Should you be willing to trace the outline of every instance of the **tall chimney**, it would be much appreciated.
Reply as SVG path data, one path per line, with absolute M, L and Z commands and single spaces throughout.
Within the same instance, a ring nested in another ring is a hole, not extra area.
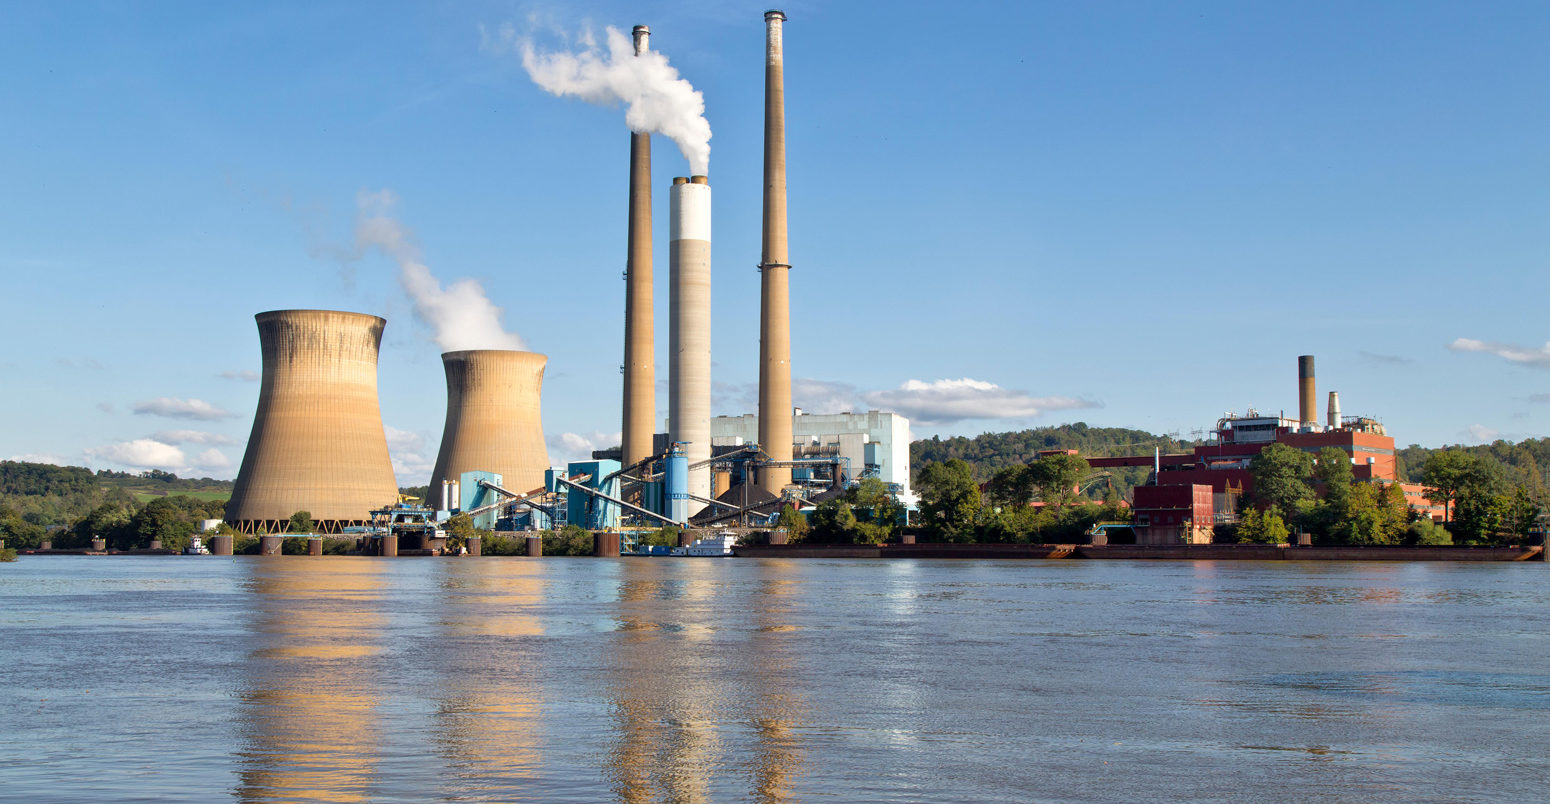
M 1304 355 L 1298 357 L 1299 383 L 1299 419 L 1300 427 L 1312 426 L 1317 424 L 1314 361 L 1314 355 Z
M 765 13 L 767 36 L 765 100 L 765 145 L 761 282 L 760 374 L 758 422 L 760 447 L 775 461 L 792 460 L 793 433 L 791 388 L 789 275 L 787 230 L 783 64 L 783 23 L 786 18 L 782 11 L 772 10 Z M 790 467 L 769 467 L 759 472 L 759 486 L 777 496 L 792 481 Z
M 652 454 L 655 428 L 655 393 L 651 187 L 650 134 L 631 131 L 626 280 L 622 442 L 622 460 L 626 466 L 647 458 Z M 638 57 L 649 49 L 649 28 L 638 24 L 633 30 L 635 53 Z
M 706 176 L 674 177 L 670 198 L 670 327 L 669 440 L 686 444 L 684 450 L 689 466 L 707 461 L 711 456 L 710 404 L 711 400 L 711 354 L 710 331 L 711 299 L 711 191 Z M 695 497 L 710 497 L 710 469 L 707 463 L 689 470 L 687 492 Z M 687 511 L 692 516 L 706 505 L 691 499 Z
M 1327 427 L 1332 430 L 1337 429 L 1341 426 L 1341 413 L 1338 392 L 1334 391 L 1330 391 L 1328 395 L 1328 408 L 1327 412 L 1328 418 Z

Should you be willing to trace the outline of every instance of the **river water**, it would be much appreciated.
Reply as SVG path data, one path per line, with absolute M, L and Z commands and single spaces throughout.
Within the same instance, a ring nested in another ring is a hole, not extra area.
M 23 801 L 891 801 L 1538 801 L 1550 798 L 1550 568 L 1542 564 L 694 559 L 24 558 L 0 568 L 0 799 Z

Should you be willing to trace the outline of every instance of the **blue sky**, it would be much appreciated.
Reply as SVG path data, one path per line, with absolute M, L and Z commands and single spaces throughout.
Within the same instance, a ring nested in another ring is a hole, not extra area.
M 1550 424 L 1550 331 L 1544 315 L 1550 263 L 1550 7 L 1542 3 L 798 3 L 785 5 L 795 401 L 819 411 L 884 406 L 912 415 L 916 436 L 1008 430 L 1075 420 L 1191 435 L 1227 410 L 1295 408 L 1295 356 L 1317 355 L 1320 392 L 1339 389 L 1346 413 L 1379 416 L 1402 445 L 1544 436 Z M 512 330 L 550 358 L 542 415 L 556 462 L 612 440 L 619 427 L 627 141 L 622 111 L 546 95 L 488 34 L 504 25 L 557 45 L 557 32 L 649 23 L 654 45 L 704 95 L 713 146 L 716 413 L 751 412 L 756 379 L 764 4 L 688 3 L 9 3 L 0 32 L 0 271 L 7 292 L 0 324 L 0 456 L 232 477 L 251 425 L 260 364 L 253 313 L 287 307 L 345 308 L 388 318 L 379 373 L 383 415 L 403 483 L 425 483 L 443 424 L 445 397 L 438 350 L 381 253 L 348 262 L 358 195 L 390 190 L 423 261 L 444 283 L 476 278 Z M 667 185 L 688 166 L 661 136 L 654 147 L 660 377 L 666 379 Z

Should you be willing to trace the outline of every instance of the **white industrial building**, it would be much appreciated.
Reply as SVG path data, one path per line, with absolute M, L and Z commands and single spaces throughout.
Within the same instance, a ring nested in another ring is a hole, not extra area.
M 847 462 L 852 480 L 873 475 L 894 488 L 900 501 L 912 507 L 917 501 L 910 485 L 910 440 L 909 419 L 899 414 L 876 411 L 815 415 L 804 414 L 799 407 L 793 417 L 793 437 L 795 457 L 801 458 L 824 452 L 838 455 Z M 758 417 L 755 413 L 739 416 L 718 416 L 711 420 L 712 446 L 735 446 L 758 441 Z

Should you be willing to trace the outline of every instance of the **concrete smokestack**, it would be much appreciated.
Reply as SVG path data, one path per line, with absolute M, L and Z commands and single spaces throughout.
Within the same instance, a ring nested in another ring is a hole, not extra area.
M 670 198 L 670 328 L 669 441 L 685 443 L 685 454 L 690 465 L 710 459 L 711 453 L 710 409 L 711 393 L 711 189 L 705 176 L 695 176 L 689 179 L 674 178 Z M 688 471 L 688 494 L 708 498 L 710 490 L 710 470 L 708 464 Z M 702 509 L 704 504 L 691 500 L 688 508 L 690 516 Z
M 245 533 L 263 528 L 282 533 L 293 513 L 307 510 L 322 533 L 336 533 L 345 525 L 365 523 L 372 509 L 397 502 L 397 487 L 381 419 L 377 387 L 378 350 L 386 320 L 372 315 L 328 310 L 279 310 L 255 315 L 261 342 L 263 375 L 253 428 L 227 510 L 227 521 Z
M 786 18 L 782 11 L 766 11 L 765 145 L 761 279 L 760 376 L 758 422 L 760 447 L 775 461 L 792 460 L 793 433 L 791 388 L 789 274 L 788 270 L 783 61 L 783 24 Z M 759 486 L 777 496 L 791 481 L 791 469 L 770 467 L 759 471 Z
M 1341 413 L 1338 392 L 1330 391 L 1328 395 L 1328 408 L 1327 412 L 1328 420 L 1327 425 L 1330 430 L 1337 429 L 1341 426 Z
M 1311 354 L 1298 357 L 1299 383 L 1299 422 L 1301 427 L 1313 426 L 1317 424 L 1314 358 Z
M 447 384 L 447 413 L 440 448 L 430 484 L 430 495 L 438 495 L 444 481 L 458 482 L 463 472 L 479 470 L 500 473 L 505 489 L 520 493 L 543 486 L 549 461 L 541 424 L 540 405 L 542 383 L 547 357 L 538 353 L 509 350 L 462 350 L 442 354 Z
M 652 239 L 651 143 L 649 133 L 632 132 L 630 136 L 630 177 L 629 182 L 622 434 L 622 458 L 626 466 L 651 456 L 655 426 L 655 390 Z M 633 30 L 635 53 L 638 57 L 649 49 L 649 28 L 638 24 Z

